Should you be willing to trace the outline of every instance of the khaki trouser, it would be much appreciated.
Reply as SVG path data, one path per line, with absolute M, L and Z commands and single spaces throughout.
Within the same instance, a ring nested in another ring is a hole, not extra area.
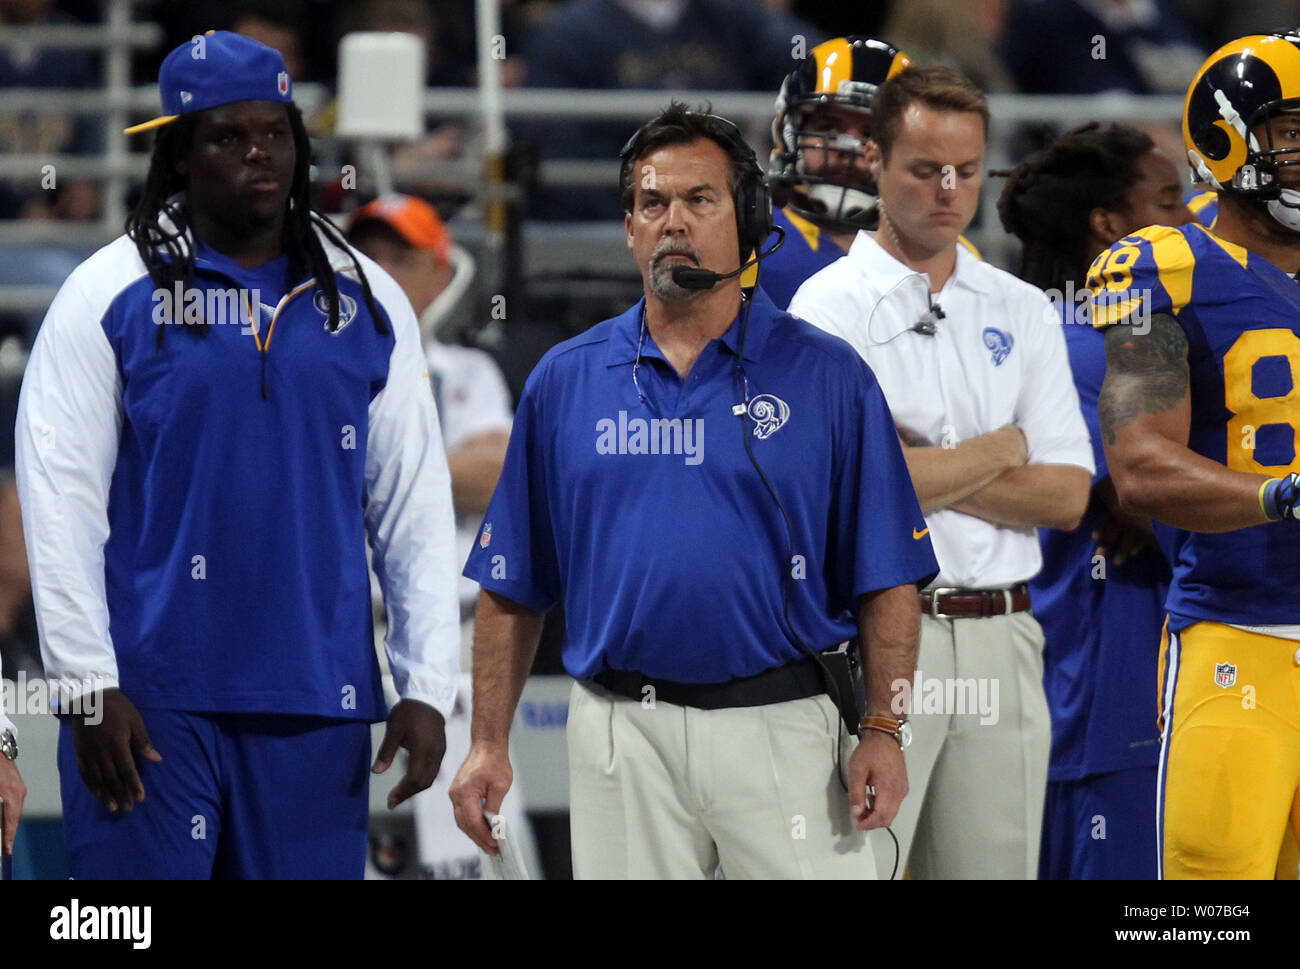
M 705 710 L 658 702 L 651 705 L 611 694 L 598 686 L 576 683 L 572 692 L 567 730 L 571 786 L 571 827 L 575 878 L 713 878 L 719 861 L 727 879 L 875 878 L 875 869 L 868 843 L 851 818 L 849 800 L 836 775 L 836 739 L 847 779 L 847 762 L 857 742 L 844 728 L 832 701 L 824 696 L 754 707 Z
M 908 866 L 914 879 L 1036 879 L 1051 738 L 1050 718 L 1043 684 L 1043 632 L 1028 611 L 986 618 L 939 619 L 923 614 L 921 642 L 911 704 L 912 742 L 906 752 L 909 792 L 892 827 L 901 849 L 898 878 Z M 869 835 L 879 871 L 887 879 L 894 866 L 896 848 L 884 830 Z

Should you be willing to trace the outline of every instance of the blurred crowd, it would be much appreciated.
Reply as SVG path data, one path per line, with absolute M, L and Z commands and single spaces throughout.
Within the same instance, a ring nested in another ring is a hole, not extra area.
M 1179 93 L 1204 54 L 1243 32 L 1292 26 L 1300 15 L 1296 0 L 1245 0 L 1232 4 L 1195 0 L 872 0 L 847 7 L 824 0 L 502 0 L 505 85 L 544 88 L 773 91 L 798 55 L 831 35 L 855 33 L 883 37 L 925 63 L 956 67 L 990 93 Z M 474 0 L 234 0 L 139 3 L 135 17 L 161 26 L 163 42 L 133 58 L 133 79 L 144 85 L 155 79 L 162 54 L 188 37 L 209 28 L 232 29 L 280 49 L 295 81 L 334 84 L 339 37 L 358 29 L 414 32 L 425 42 L 428 85 L 461 87 L 476 84 Z M 96 154 L 103 149 L 103 128 L 94 115 L 24 107 L 0 110 L 0 155 Z M 89 49 L 0 47 L 0 88 L 97 89 L 104 83 L 100 56 Z M 94 220 L 100 212 L 99 190 L 92 179 L 63 179 L 52 189 L 33 177 L 0 180 L 0 219 Z M 514 134 L 539 158 L 611 158 L 620 146 L 626 124 L 516 124 Z M 95 23 L 104 15 L 99 0 L 0 0 L 0 25 Z M 596 219 L 618 214 L 610 194 L 594 193 L 560 201 L 541 191 L 531 215 Z M 402 152 L 407 162 L 459 158 L 465 135 L 460 125 L 433 120 L 427 140 Z M 326 113 L 315 127 L 327 131 L 331 117 Z

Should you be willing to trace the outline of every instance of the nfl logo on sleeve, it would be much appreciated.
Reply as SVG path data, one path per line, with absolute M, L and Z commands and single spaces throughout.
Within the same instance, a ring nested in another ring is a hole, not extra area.
M 1216 684 L 1225 689 L 1232 687 L 1235 684 L 1237 676 L 1237 666 L 1229 663 L 1216 664 L 1215 671 L 1215 680 Z
M 485 549 L 489 546 L 491 539 L 491 533 L 492 527 L 491 523 L 485 523 L 479 541 L 480 547 Z

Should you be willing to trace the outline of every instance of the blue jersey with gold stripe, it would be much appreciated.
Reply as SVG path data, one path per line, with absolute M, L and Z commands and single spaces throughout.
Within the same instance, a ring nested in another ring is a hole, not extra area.
M 1297 379 L 1300 375 L 1300 285 L 1269 261 L 1194 224 L 1178 227 L 1146 227 L 1116 243 L 1092 264 L 1088 282 L 1094 298 L 1094 323 L 1101 327 L 1129 319 L 1140 325 L 1156 313 L 1174 315 L 1187 335 L 1191 399 L 1189 448 L 1234 470 L 1278 476 L 1300 468 L 1296 452 L 1296 425 L 1300 418 Z M 1294 530 L 1266 524 L 1227 533 L 1208 534 L 1161 527 L 1159 531 L 1174 570 L 1168 603 L 1173 631 L 1199 620 L 1246 624 L 1300 624 L 1300 543 Z
M 1212 190 L 1204 191 L 1193 190 L 1184 196 L 1184 201 L 1189 209 L 1201 224 L 1212 229 L 1218 214 L 1219 206 L 1219 197 L 1217 192 Z
M 800 285 L 818 271 L 844 255 L 846 250 L 840 248 L 827 232 L 786 208 L 773 211 L 773 224 L 783 229 L 785 233 L 784 243 L 773 255 L 763 260 L 758 278 L 760 286 L 776 306 L 782 310 L 786 310 Z M 764 251 L 775 243 L 779 235 L 774 231 L 762 246 Z M 744 285 L 753 285 L 752 269 L 743 278 Z

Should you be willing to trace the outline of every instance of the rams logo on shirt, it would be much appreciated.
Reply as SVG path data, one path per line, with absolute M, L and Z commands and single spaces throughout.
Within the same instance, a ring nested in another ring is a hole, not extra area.
M 1011 335 L 992 327 L 984 328 L 982 335 L 984 344 L 991 352 L 994 365 L 999 367 L 1005 360 L 1011 351 L 1013 340 Z
M 358 306 L 356 300 L 340 291 L 339 296 L 339 319 L 338 328 L 334 331 L 334 335 L 338 334 L 352 322 L 357 313 Z M 313 304 L 317 311 L 321 313 L 324 319 L 327 332 L 329 323 L 329 305 L 326 295 L 323 290 L 318 289 L 313 297 Z
M 753 435 L 761 440 L 769 437 L 783 426 L 790 417 L 790 409 L 788 404 L 779 398 L 769 394 L 760 394 L 751 400 L 748 409 L 749 416 L 755 423 Z

